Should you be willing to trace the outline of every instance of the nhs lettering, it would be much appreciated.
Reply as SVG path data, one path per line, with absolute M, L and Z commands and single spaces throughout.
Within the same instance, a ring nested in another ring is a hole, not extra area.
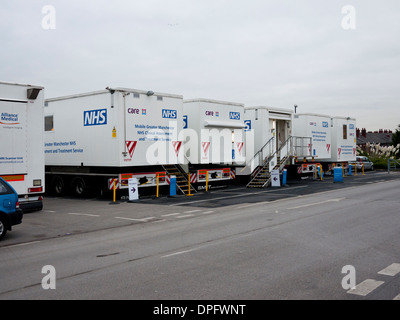
M 99 110 L 95 110 L 85 111 L 84 114 L 84 126 L 89 126 L 106 125 L 107 123 L 107 109 L 101 109 Z
M 177 119 L 177 111 L 175 110 L 162 109 L 162 117 L 165 118 L 173 119 Z
M 240 112 L 230 112 L 229 115 L 230 115 L 230 119 L 233 120 L 240 120 Z

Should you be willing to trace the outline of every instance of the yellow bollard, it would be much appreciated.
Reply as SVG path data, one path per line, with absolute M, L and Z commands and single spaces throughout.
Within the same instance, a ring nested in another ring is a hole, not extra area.
M 193 196 L 191 193 L 191 184 L 190 180 L 191 182 L 191 176 L 189 172 L 188 174 L 188 192 L 187 196 Z
M 320 178 L 322 182 L 323 180 L 323 170 L 321 165 L 319 165 L 320 171 Z
M 159 173 L 157 173 L 157 187 L 156 196 L 158 199 L 159 195 Z
M 363 163 L 362 168 L 363 175 L 365 175 L 365 171 L 364 167 L 365 165 Z
M 206 193 L 208 190 L 209 176 L 208 169 L 206 172 Z
M 113 201 L 115 204 L 116 200 L 116 181 L 114 178 L 113 185 Z

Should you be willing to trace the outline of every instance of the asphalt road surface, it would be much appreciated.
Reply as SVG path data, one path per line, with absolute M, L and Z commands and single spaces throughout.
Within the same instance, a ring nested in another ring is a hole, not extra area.
M 400 299 L 400 175 L 393 174 L 389 177 L 378 175 L 368 181 L 359 180 L 340 186 L 323 188 L 315 182 L 309 183 L 316 187 L 310 194 L 300 184 L 277 190 L 268 189 L 260 193 L 244 196 L 232 193 L 234 202 L 209 205 L 213 199 L 228 201 L 228 195 L 222 191 L 209 198 L 196 198 L 183 201 L 168 199 L 160 202 L 124 203 L 110 206 L 106 200 L 46 199 L 44 212 L 25 215 L 23 225 L 17 226 L 0 245 L 0 299 L 141 299 L 145 300 L 168 299 L 221 299 L 225 300 L 236 299 L 329 299 L 352 300 L 357 299 Z M 46 282 L 52 274 L 44 266 L 55 267 L 55 289 L 44 290 Z M 343 270 L 354 270 L 356 287 L 342 287 L 349 274 Z

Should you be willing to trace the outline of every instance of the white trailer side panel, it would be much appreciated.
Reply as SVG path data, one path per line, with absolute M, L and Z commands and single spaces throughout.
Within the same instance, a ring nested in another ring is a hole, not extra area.
M 332 140 L 332 155 L 331 162 L 350 162 L 356 160 L 356 120 L 352 118 L 333 117 L 331 120 Z
M 182 141 L 178 135 L 183 126 L 182 119 L 182 96 L 154 94 L 148 97 L 144 92 L 128 89 L 116 89 L 113 94 L 107 90 L 80 95 L 47 100 L 46 117 L 53 117 L 54 128 L 46 132 L 45 139 L 46 165 L 58 166 L 103 167 L 128 167 L 178 163 L 183 157 Z
M 185 149 L 192 164 L 243 164 L 245 160 L 244 131 L 245 126 L 244 121 L 244 104 L 203 99 L 184 101 L 184 118 L 187 124 L 186 129 L 187 144 L 185 142 Z
M 132 94 L 125 98 L 125 103 L 120 99 L 120 105 L 125 104 L 125 115 L 126 137 L 124 138 L 125 144 L 123 148 L 127 155 L 123 156 L 121 166 L 128 166 L 135 165 L 139 166 L 163 164 L 179 164 L 183 163 L 184 159 L 183 137 L 182 133 L 183 127 L 183 101 L 182 97 L 168 96 L 148 96 L 144 94 L 137 98 Z
M 315 158 L 316 161 L 330 159 L 331 157 L 332 146 L 331 131 L 331 117 L 326 115 L 310 114 L 295 114 L 293 122 L 293 136 L 298 137 L 308 137 L 312 138 L 312 150 L 309 150 L 311 155 Z

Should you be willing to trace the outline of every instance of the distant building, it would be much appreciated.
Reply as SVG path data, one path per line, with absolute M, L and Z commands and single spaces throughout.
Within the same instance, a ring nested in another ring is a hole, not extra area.
M 379 144 L 382 146 L 389 146 L 392 144 L 392 140 L 393 132 L 390 130 L 386 130 L 380 129 L 379 131 L 371 132 L 373 131 L 368 131 L 364 128 L 360 130 L 359 128 L 356 129 L 357 141 L 357 145 L 363 147 L 361 146 L 365 146 L 368 142 L 371 144 Z

